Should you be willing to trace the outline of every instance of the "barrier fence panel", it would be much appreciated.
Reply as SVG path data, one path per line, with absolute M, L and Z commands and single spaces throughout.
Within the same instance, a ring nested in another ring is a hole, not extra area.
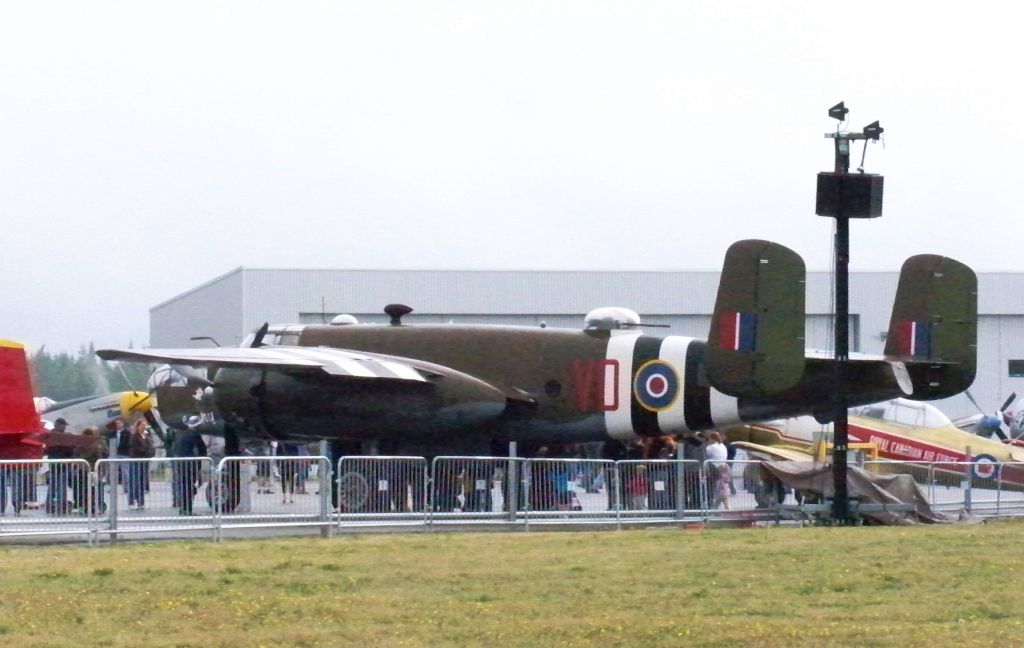
M 212 531 L 216 528 L 215 510 L 201 494 L 203 483 L 208 482 L 212 471 L 212 461 L 206 457 L 188 458 L 102 459 L 97 462 L 93 480 L 93 498 L 96 503 L 97 533 L 115 536 L 121 533 L 152 533 L 188 530 L 193 531 Z
M 729 461 L 706 461 L 704 465 L 704 478 L 701 484 L 704 488 L 709 518 L 735 520 L 762 520 L 775 519 L 777 505 L 803 503 L 803 496 L 786 487 L 767 470 L 763 466 L 763 462 L 755 460 L 733 460 Z M 830 474 L 826 479 L 831 480 Z
M 84 535 L 90 540 L 95 519 L 89 514 L 93 506 L 89 484 L 89 463 L 80 459 L 34 460 L 0 461 L 0 537 L 36 535 Z
M 217 514 L 221 530 L 258 527 L 300 526 L 318 526 L 326 531 L 331 523 L 326 496 L 331 463 L 325 456 L 296 456 L 254 457 L 224 457 L 216 468 L 209 492 L 210 500 Z
M 430 493 L 431 523 L 522 522 L 523 483 L 522 468 L 525 464 L 523 459 L 504 457 L 471 457 L 444 456 L 434 458 L 431 467 L 431 486 Z
M 977 515 L 997 515 L 999 500 L 1001 499 L 1000 464 L 993 460 L 981 460 L 970 462 L 933 462 L 932 467 L 932 479 L 929 500 L 935 510 L 948 513 L 965 512 Z
M 591 522 L 603 521 L 612 522 L 616 521 L 617 504 L 616 493 L 617 476 L 616 463 L 611 460 L 567 458 L 526 459 L 523 481 L 523 506 L 528 524 L 545 521 L 563 523 L 568 521 Z
M 336 501 L 340 525 L 362 525 L 385 522 L 391 523 L 421 525 L 426 523 L 428 512 L 428 480 L 426 459 L 422 457 L 400 456 L 347 456 L 339 459 L 337 469 Z
M 625 460 L 620 462 L 574 458 L 436 457 L 429 466 L 424 457 L 351 456 L 339 459 L 337 487 L 332 487 L 330 463 L 326 457 L 228 457 L 215 467 L 209 458 L 102 459 L 91 472 L 85 460 L 0 460 L 0 537 L 81 535 L 91 542 L 105 536 L 207 532 L 217 539 L 223 529 L 317 526 L 325 536 L 337 527 L 402 525 L 507 524 L 606 524 L 777 519 L 777 504 L 803 503 L 801 496 L 784 488 L 758 461 Z M 954 514 L 965 511 L 980 516 L 1024 515 L 1024 463 L 996 461 L 982 456 L 971 462 L 865 461 L 868 472 L 912 475 L 934 510 Z
M 692 460 L 653 459 L 649 460 L 623 460 L 616 463 L 618 479 L 618 494 L 612 498 L 618 501 L 618 516 L 621 521 L 663 521 L 699 520 L 703 518 L 705 506 L 700 462 Z

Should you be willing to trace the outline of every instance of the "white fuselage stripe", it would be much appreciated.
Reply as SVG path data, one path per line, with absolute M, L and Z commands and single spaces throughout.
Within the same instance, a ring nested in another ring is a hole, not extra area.
M 685 416 L 685 399 L 686 389 L 685 380 L 686 358 L 688 349 L 693 338 L 677 336 L 667 336 L 661 343 L 659 358 L 672 366 L 678 378 L 678 388 L 679 392 L 672 406 L 658 413 L 658 424 L 663 434 L 679 434 L 687 431 Z
M 638 438 L 633 429 L 632 422 L 632 394 L 633 356 L 635 344 L 641 334 L 633 332 L 612 331 L 608 341 L 607 352 L 607 359 L 615 361 L 618 365 L 618 379 L 615 388 L 617 392 L 617 408 L 605 412 L 605 422 L 607 433 L 611 438 L 626 441 Z
M 738 400 L 736 397 L 727 395 L 713 388 L 710 389 L 710 413 L 713 424 L 717 428 L 737 424 L 741 422 L 739 417 L 738 406 Z

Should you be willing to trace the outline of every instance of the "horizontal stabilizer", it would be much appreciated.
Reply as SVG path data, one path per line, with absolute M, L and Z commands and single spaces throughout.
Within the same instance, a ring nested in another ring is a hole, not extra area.
M 733 244 L 727 251 L 711 324 L 707 354 L 708 377 L 711 385 L 721 392 L 735 396 L 778 393 L 798 384 L 804 372 L 805 265 L 800 256 L 784 246 L 763 240 L 744 240 Z
M 913 393 L 907 396 L 916 400 L 944 398 L 957 394 L 968 388 L 974 380 L 976 368 L 977 332 L 977 280 L 974 272 L 964 264 L 949 258 L 936 255 L 919 255 L 909 258 L 903 265 L 886 340 L 885 353 L 888 359 L 905 363 L 913 386 Z

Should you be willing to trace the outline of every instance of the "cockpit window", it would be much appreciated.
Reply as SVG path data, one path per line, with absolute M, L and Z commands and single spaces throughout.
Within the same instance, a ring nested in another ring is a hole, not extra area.
M 299 338 L 301 330 L 271 330 L 264 336 L 261 346 L 298 346 Z M 255 333 L 251 333 L 242 340 L 239 346 L 243 348 L 251 347 L 255 337 Z
M 888 402 L 870 405 L 852 409 L 852 412 L 857 415 L 907 426 L 931 428 L 938 428 L 951 424 L 949 418 L 935 407 L 926 403 L 897 399 Z

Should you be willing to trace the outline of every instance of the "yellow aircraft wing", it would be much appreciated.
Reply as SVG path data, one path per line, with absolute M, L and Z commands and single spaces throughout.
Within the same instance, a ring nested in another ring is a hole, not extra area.
M 814 458 L 809 448 L 806 452 L 792 448 L 777 446 L 769 446 L 743 441 L 732 442 L 733 447 L 745 449 L 754 459 L 771 460 L 781 460 L 811 462 Z

